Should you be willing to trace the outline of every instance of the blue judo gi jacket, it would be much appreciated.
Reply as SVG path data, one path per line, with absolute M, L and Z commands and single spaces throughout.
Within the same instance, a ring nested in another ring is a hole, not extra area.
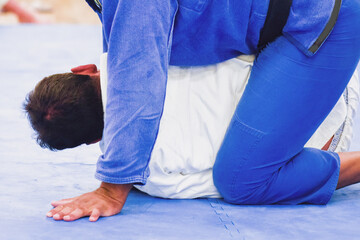
M 104 52 L 108 52 L 108 75 L 107 102 L 105 114 L 105 125 L 103 135 L 104 153 L 98 158 L 96 178 L 105 182 L 119 184 L 133 183 L 138 184 L 145 184 L 149 175 L 148 164 L 157 135 L 164 104 L 168 65 L 189 66 L 214 64 L 240 55 L 257 53 L 257 46 L 261 29 L 265 21 L 270 0 L 130 0 L 86 0 L 98 14 L 102 22 L 103 34 Z M 314 54 L 333 28 L 329 22 L 335 17 L 341 0 L 293 0 L 288 20 L 283 30 L 283 34 L 306 55 L 310 56 Z

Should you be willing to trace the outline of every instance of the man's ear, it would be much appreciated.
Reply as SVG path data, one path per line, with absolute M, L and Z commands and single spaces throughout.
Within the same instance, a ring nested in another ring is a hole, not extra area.
M 82 65 L 71 69 L 71 70 L 74 74 L 83 75 L 89 75 L 94 74 L 98 72 L 97 68 L 95 64 L 88 64 L 86 65 Z

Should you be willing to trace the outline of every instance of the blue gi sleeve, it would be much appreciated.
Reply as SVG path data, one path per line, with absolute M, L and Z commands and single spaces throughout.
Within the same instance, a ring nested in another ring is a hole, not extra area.
M 97 165 L 96 178 L 105 182 L 119 184 L 134 183 L 145 184 L 149 174 L 148 165 L 150 157 L 157 135 L 165 97 L 167 74 L 171 46 L 172 32 L 177 6 L 176 0 L 102 0 L 102 18 L 104 38 L 106 42 L 108 54 L 108 74 L 107 103 L 105 113 L 105 123 L 103 135 L 104 153 L 99 157 Z

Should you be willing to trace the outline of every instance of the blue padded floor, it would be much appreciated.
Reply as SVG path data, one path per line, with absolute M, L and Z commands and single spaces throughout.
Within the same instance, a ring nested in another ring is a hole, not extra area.
M 30 26 L 20 26 L 0 27 L 0 49 L 2 53 L 0 57 L 1 84 L 0 91 L 0 182 L 0 239 L 123 239 L 127 240 L 178 239 L 206 239 L 210 240 L 245 239 L 360 239 L 360 184 L 337 191 L 327 206 L 300 205 L 296 206 L 234 206 L 217 199 L 179 200 L 170 200 L 154 198 L 136 191 L 131 193 L 121 214 L 107 218 L 101 218 L 97 223 L 90 223 L 86 217 L 74 222 L 57 222 L 44 216 L 50 208 L 50 201 L 75 196 L 94 189 L 100 184 L 94 179 L 95 165 L 99 153 L 98 146 L 83 146 L 79 148 L 55 153 L 39 148 L 31 137 L 32 132 L 22 111 L 22 103 L 27 93 L 45 76 L 53 73 L 69 71 L 71 67 L 88 63 L 99 63 L 99 56 L 101 52 L 101 29 L 97 26 L 74 26 L 70 25 L 52 26 Z M 360 149 L 360 129 L 358 125 L 352 149 Z

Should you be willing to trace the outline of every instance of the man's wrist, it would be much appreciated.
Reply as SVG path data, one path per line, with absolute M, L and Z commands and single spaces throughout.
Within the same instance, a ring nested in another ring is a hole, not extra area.
M 102 182 L 100 186 L 101 189 L 103 189 L 108 192 L 112 196 L 117 199 L 122 199 L 126 198 L 133 186 L 133 184 L 114 184 L 110 183 Z

